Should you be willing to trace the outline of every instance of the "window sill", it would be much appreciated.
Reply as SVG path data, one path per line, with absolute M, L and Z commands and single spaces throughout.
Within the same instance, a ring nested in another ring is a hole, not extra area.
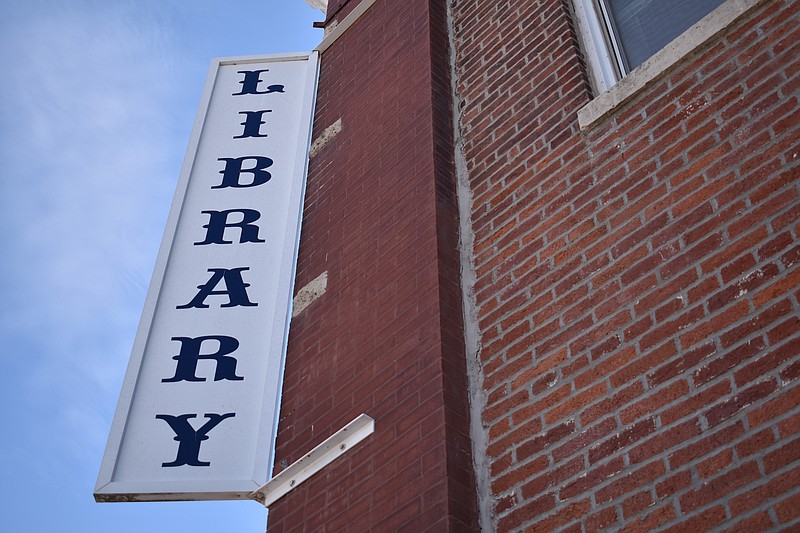
M 750 11 L 769 0 L 728 0 L 683 33 L 608 90 L 596 97 L 578 111 L 578 119 L 581 130 L 588 130 L 599 124 L 605 118 L 614 112 L 681 62 L 718 35 Z

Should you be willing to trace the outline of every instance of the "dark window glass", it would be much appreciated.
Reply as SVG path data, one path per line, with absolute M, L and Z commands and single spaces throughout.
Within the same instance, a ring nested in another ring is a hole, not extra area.
M 629 71 L 635 68 L 726 0 L 603 0 L 607 8 L 613 31 L 619 46 L 625 68 Z

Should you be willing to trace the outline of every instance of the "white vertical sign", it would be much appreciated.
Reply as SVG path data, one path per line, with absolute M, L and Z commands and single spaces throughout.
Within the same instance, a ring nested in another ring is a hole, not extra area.
M 288 55 L 218 59 L 212 64 L 138 330 L 95 491 L 96 501 L 122 501 L 242 499 L 265 483 L 271 469 L 287 337 L 317 73 L 317 54 Z

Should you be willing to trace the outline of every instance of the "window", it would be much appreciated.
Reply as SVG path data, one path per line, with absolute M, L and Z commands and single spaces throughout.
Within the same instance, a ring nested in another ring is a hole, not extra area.
M 585 37 L 590 63 L 594 68 L 595 83 L 601 91 L 606 90 L 724 2 L 726 0 L 575 0 L 581 32 Z
M 579 34 L 582 39 L 589 73 L 596 92 L 595 98 L 578 110 L 578 122 L 581 129 L 589 129 L 632 99 L 642 90 L 668 72 L 766 2 L 768 0 L 573 0 Z

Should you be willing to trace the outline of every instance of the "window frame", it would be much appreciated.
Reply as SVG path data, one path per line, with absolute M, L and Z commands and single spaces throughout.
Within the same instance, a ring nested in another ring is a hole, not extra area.
M 598 11 L 598 4 L 593 0 L 574 0 L 573 4 L 577 20 L 579 33 L 582 39 L 588 69 L 595 89 L 597 93 L 605 92 L 616 84 L 623 76 L 609 35 L 606 29 L 608 23 Z
M 591 128 L 666 73 L 681 63 L 752 10 L 772 0 L 727 0 L 633 70 L 625 73 L 614 51 L 602 13 L 598 13 L 598 3 L 594 0 L 573 0 L 578 32 L 582 41 L 587 69 L 596 97 L 578 111 L 579 126 L 583 130 Z

